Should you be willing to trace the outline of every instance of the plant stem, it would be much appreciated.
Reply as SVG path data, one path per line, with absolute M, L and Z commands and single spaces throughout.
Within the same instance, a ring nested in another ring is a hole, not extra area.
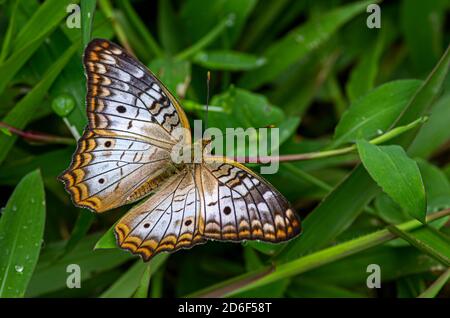
M 357 148 L 355 144 L 350 146 L 338 149 L 315 152 L 306 153 L 300 154 L 295 154 L 275 156 L 246 157 L 236 157 L 235 161 L 243 163 L 264 163 L 277 161 L 280 162 L 299 161 L 323 158 L 346 154 L 356 150 Z M 404 126 L 400 126 L 392 129 L 384 134 L 377 137 L 369 141 L 370 143 L 375 144 L 380 144 L 390 140 L 400 135 L 405 132 L 410 130 L 425 122 L 427 119 L 427 117 L 421 117 L 416 120 Z
M 10 132 L 15 134 L 29 141 L 41 142 L 41 143 L 64 144 L 71 145 L 75 144 L 75 139 L 62 137 L 36 132 L 27 131 L 23 131 L 0 121 L 0 128 L 6 129 Z

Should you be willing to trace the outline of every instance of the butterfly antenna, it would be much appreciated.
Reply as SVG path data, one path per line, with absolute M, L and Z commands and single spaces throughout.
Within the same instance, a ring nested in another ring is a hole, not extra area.
M 210 71 L 208 71 L 207 74 L 207 79 L 206 83 L 207 87 L 206 106 L 205 124 L 205 131 L 208 127 L 208 111 L 209 103 L 210 85 Z

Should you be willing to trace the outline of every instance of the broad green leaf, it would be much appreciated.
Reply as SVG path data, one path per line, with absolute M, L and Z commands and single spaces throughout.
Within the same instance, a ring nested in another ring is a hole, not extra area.
M 348 142 L 353 142 L 359 139 L 368 139 L 387 130 L 406 107 L 413 96 L 422 83 L 416 80 L 399 80 L 381 85 L 353 103 L 348 110 L 344 113 L 335 130 L 334 139 L 330 147 L 336 147 Z
M 255 70 L 246 73 L 239 82 L 239 86 L 248 89 L 254 89 L 259 87 L 264 84 L 273 80 L 291 65 L 299 60 L 328 39 L 341 26 L 358 14 L 364 11 L 368 4 L 373 2 L 359 2 L 344 6 L 333 10 L 316 18 L 293 30 L 287 35 L 277 42 L 271 45 L 262 55 L 267 61 L 265 65 Z
M 202 66 L 208 69 L 215 70 L 225 70 L 234 71 L 249 70 L 254 69 L 260 67 L 265 64 L 265 59 L 250 54 L 233 51 L 224 51 L 217 50 L 213 51 L 203 51 L 196 54 L 193 58 L 193 62 Z
M 280 109 L 270 104 L 265 96 L 253 93 L 239 88 L 232 87 L 221 94 L 214 96 L 211 101 L 211 105 L 222 107 L 224 113 L 217 113 L 211 112 L 208 116 L 208 120 L 211 127 L 216 127 L 225 132 L 227 128 L 236 127 L 248 128 L 253 127 L 260 128 L 272 125 L 278 126 L 284 120 L 284 114 Z
M 41 80 L 25 97 L 21 99 L 11 111 L 4 117 L 2 121 L 12 126 L 20 129 L 24 128 L 31 119 L 36 108 L 45 96 L 48 90 L 58 75 L 74 53 L 78 47 L 78 44 L 73 44 L 53 65 L 46 73 Z M 8 152 L 11 148 L 18 136 L 12 136 L 0 135 L 0 163 L 4 160 Z
M 38 260 L 42 244 L 45 222 L 45 197 L 42 179 L 38 170 L 36 170 L 23 178 L 15 189 L 2 213 L 0 220 L 0 297 L 4 298 L 11 297 L 23 297 L 35 269 L 36 264 Z
M 373 145 L 366 141 L 361 140 L 356 143 L 362 163 L 368 172 L 381 188 L 411 216 L 425 223 L 426 211 L 425 189 L 419 169 L 415 161 L 409 158 L 401 147 L 396 145 L 388 146 L 379 146 Z

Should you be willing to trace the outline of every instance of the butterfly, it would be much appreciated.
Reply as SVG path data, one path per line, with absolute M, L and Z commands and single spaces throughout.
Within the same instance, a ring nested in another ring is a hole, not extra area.
M 84 53 L 84 66 L 87 79 L 87 105 L 88 125 L 79 141 L 70 166 L 60 176 L 75 205 L 99 213 L 146 198 L 136 205 L 115 225 L 114 232 L 119 246 L 141 256 L 146 261 L 162 251 L 170 252 L 212 240 L 231 241 L 258 240 L 276 243 L 291 239 L 301 232 L 300 220 L 286 199 L 270 184 L 247 167 L 230 159 L 204 155 L 198 163 L 174 163 L 170 153 L 181 138 L 175 135 L 175 129 L 184 128 L 183 140 L 188 147 L 192 143 L 188 120 L 178 101 L 162 83 L 145 66 L 116 44 L 104 39 L 94 39 L 87 46 Z

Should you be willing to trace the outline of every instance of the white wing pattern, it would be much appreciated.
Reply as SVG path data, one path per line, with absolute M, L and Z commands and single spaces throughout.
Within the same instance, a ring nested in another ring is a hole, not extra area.
M 131 210 L 115 227 L 116 236 L 121 247 L 141 255 L 144 260 L 148 260 L 156 254 L 163 251 L 172 251 L 193 246 L 206 240 L 238 241 L 247 240 L 261 240 L 275 243 L 288 240 L 300 233 L 300 222 L 285 198 L 266 181 L 238 163 L 227 161 L 218 161 L 211 159 L 199 164 L 188 165 L 182 173 L 173 177 L 154 195 L 144 203 Z
M 85 51 L 84 62 L 87 79 L 87 110 L 89 125 L 78 143 L 78 147 L 70 166 L 60 177 L 77 206 L 86 207 L 97 212 L 102 212 L 124 204 L 132 202 L 146 195 L 175 171 L 170 159 L 170 151 L 178 140 L 171 134 L 176 127 L 189 127 L 186 116 L 176 100 L 148 69 L 116 45 L 106 40 L 92 40 Z M 190 142 L 190 135 L 184 138 Z
M 118 46 L 106 40 L 95 39 L 85 49 L 84 62 L 87 79 L 87 111 L 89 124 L 80 140 L 70 166 L 60 177 L 76 205 L 88 208 L 96 212 L 102 212 L 138 200 L 152 192 L 156 192 L 143 202 L 132 208 L 115 226 L 116 240 L 121 247 L 141 256 L 145 261 L 162 251 L 173 251 L 211 240 L 235 241 L 258 240 L 276 243 L 291 239 L 301 231 L 300 221 L 288 202 L 272 185 L 243 165 L 223 158 L 204 157 L 201 163 L 172 164 L 170 153 L 179 140 L 173 131 L 177 128 L 187 128 L 183 139 L 190 144 L 191 139 L 187 117 L 176 100 L 148 69 Z

